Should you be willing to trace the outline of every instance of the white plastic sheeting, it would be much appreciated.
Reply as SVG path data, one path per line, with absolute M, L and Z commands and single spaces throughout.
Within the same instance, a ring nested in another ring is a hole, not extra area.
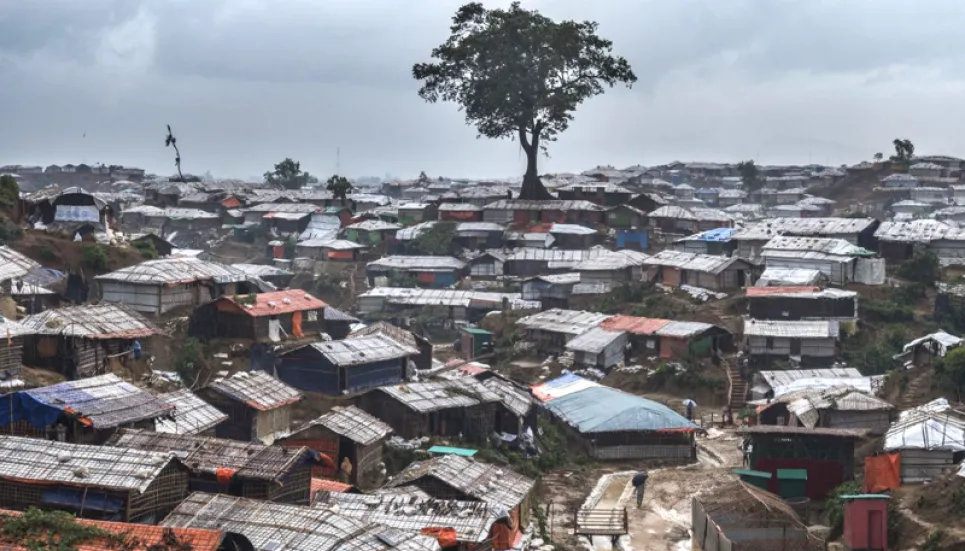
M 848 377 L 846 378 L 809 378 L 799 379 L 785 385 L 779 386 L 774 388 L 774 398 L 779 398 L 789 393 L 807 389 L 816 391 L 834 388 L 839 388 L 852 387 L 858 390 L 866 393 L 873 394 L 873 386 L 871 377 Z
M 898 420 L 889 429 L 886 435 L 884 449 L 888 451 L 906 449 L 944 450 L 957 452 L 965 450 L 965 418 L 955 414 L 945 399 L 939 399 L 922 406 L 901 413 Z
M 886 272 L 885 259 L 879 258 L 857 258 L 854 271 L 854 282 L 869 285 L 881 285 L 885 283 Z
M 87 222 L 98 223 L 100 220 L 100 214 L 98 208 L 95 206 L 57 205 L 55 213 L 55 221 L 64 222 Z

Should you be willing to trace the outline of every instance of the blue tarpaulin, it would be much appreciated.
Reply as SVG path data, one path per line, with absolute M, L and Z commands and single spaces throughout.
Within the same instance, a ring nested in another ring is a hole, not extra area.
M 625 431 L 662 431 L 697 430 L 697 426 L 678 413 L 659 403 L 605 386 L 595 386 L 556 398 L 545 403 L 546 408 L 582 433 L 595 433 Z
M 41 430 L 54 423 L 62 412 L 62 408 L 48 405 L 36 399 L 27 392 L 16 392 L 16 393 L 0 396 L 0 426 L 4 426 L 21 421 L 26 421 L 33 426 Z
M 705 231 L 694 237 L 694 240 L 708 242 L 728 242 L 737 230 L 736 228 L 717 228 Z

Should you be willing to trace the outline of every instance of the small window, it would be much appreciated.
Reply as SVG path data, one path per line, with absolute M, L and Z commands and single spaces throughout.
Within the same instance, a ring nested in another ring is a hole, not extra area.
M 307 321 L 314 322 L 318 320 L 318 311 L 316 310 L 310 310 L 312 311 L 308 311 L 306 316 L 307 320 Z
M 656 342 L 653 340 L 647 340 L 646 343 L 646 347 L 649 349 L 655 349 L 656 347 Z
M 767 338 L 766 339 L 766 349 L 770 350 L 774 349 L 774 339 L 770 337 L 769 337 Z

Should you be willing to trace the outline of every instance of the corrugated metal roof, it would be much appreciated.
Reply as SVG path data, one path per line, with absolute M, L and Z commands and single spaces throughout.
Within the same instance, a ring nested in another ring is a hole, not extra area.
M 409 347 L 394 340 L 383 334 L 376 334 L 371 336 L 350 337 L 343 340 L 337 340 L 312 343 L 310 346 L 319 352 L 334 365 L 346 367 L 403 358 L 419 354 L 418 348 Z
M 594 327 L 582 333 L 566 343 L 565 349 L 580 352 L 587 352 L 593 354 L 599 354 L 608 346 L 626 334 L 622 331 L 611 331 L 598 327 Z
M 606 249 L 593 247 L 589 249 L 581 250 L 548 249 L 528 248 L 522 248 L 512 251 L 506 258 L 507 261 L 534 261 L 563 262 L 577 263 L 591 258 L 595 258 L 606 255 L 612 252 Z
M 859 439 L 868 435 L 869 429 L 845 429 L 823 428 L 814 428 L 787 426 L 767 425 L 755 425 L 753 426 L 746 426 L 737 430 L 738 434 L 747 435 L 783 435 L 800 436 L 833 437 L 851 439 Z
M 111 304 L 99 304 L 97 305 L 82 305 L 48 310 L 25 318 L 20 322 L 27 334 L 48 335 L 58 335 L 99 339 L 136 339 L 161 334 L 161 330 L 140 314 L 123 305 Z
M 6 246 L 0 246 L 0 282 L 23 277 L 33 270 L 39 268 L 40 264 L 30 259 L 24 255 Z
M 623 249 L 582 261 L 573 268 L 578 271 L 604 271 L 625 269 L 637 266 L 642 266 L 650 256 L 642 252 L 625 249 Z
M 246 537 L 257 551 L 438 551 L 439 547 L 435 538 L 415 534 L 346 517 L 325 509 L 277 503 L 222 495 L 196 492 L 192 494 L 161 522 L 162 526 L 216 529 L 240 534 Z
M 556 285 L 560 285 L 575 284 L 580 282 L 581 276 L 578 272 L 571 272 L 573 273 L 554 274 L 537 276 L 526 279 L 524 283 L 528 281 L 541 281 Z
M 479 462 L 474 459 L 448 454 L 414 463 L 390 480 L 386 487 L 394 487 L 407 485 L 423 477 L 431 477 L 446 485 L 451 487 L 472 498 L 494 505 L 499 505 L 510 511 L 523 502 L 535 486 L 535 481 L 505 467 Z
M 378 321 L 354 332 L 349 337 L 361 337 L 380 334 L 387 336 L 396 342 L 413 349 L 419 349 L 419 344 L 413 332 L 384 321 Z
M 298 401 L 303 397 L 297 390 L 264 372 L 258 371 L 238 372 L 227 378 L 219 378 L 209 384 L 209 388 L 223 395 L 243 403 L 254 409 L 261 411 L 269 411 Z
M 474 544 L 488 542 L 491 528 L 496 519 L 495 512 L 488 503 L 477 501 L 464 501 L 428 499 L 411 499 L 405 496 L 353 494 L 340 492 L 331 492 L 316 496 L 313 506 L 319 508 L 331 508 L 343 516 L 397 529 L 413 534 L 420 534 L 422 529 L 429 527 L 445 527 L 455 530 L 457 541 Z
M 182 434 L 168 434 L 152 432 L 140 429 L 119 429 L 105 445 L 120 448 L 134 449 L 173 455 L 194 472 L 215 475 L 219 469 L 225 468 L 233 470 L 238 478 L 277 482 L 297 465 L 307 459 L 310 453 L 308 448 L 287 448 L 279 446 L 267 446 L 255 443 L 219 438 Z
M 808 379 L 854 379 L 863 377 L 860 371 L 855 368 L 826 368 L 822 369 L 806 369 L 786 370 L 760 371 L 759 374 L 766 384 L 774 389 L 792 384 L 796 381 Z
M 657 329 L 655 335 L 664 337 L 685 338 L 700 334 L 715 327 L 710 324 L 699 322 L 670 320 L 670 322 Z
M 359 319 L 353 316 L 331 306 L 326 306 L 324 310 L 324 320 L 327 322 L 332 322 L 339 321 L 337 322 L 359 323 Z
M 39 484 L 63 484 L 83 488 L 102 488 L 121 491 L 145 492 L 171 460 L 167 454 L 155 453 L 139 450 L 90 445 L 81 445 L 41 439 L 5 436 L 0 436 L 0 478 Z
M 286 276 L 294 276 L 293 272 L 269 265 L 259 264 L 248 264 L 241 263 L 237 264 L 231 264 L 230 267 L 241 271 L 250 276 L 259 277 Z
M 610 317 L 609 315 L 593 312 L 556 309 L 551 309 L 524 317 L 517 321 L 517 325 L 526 329 L 563 333 L 573 335 L 578 335 L 594 327 L 599 326 L 602 322 Z
M 511 382 L 498 377 L 491 377 L 482 383 L 484 386 L 494 393 L 499 396 L 502 403 L 509 411 L 520 417 L 525 417 L 529 412 L 533 404 L 533 399 L 528 393 L 517 387 Z
M 663 266 L 686 270 L 700 271 L 715 274 L 719 274 L 737 262 L 743 262 L 740 258 L 693 253 L 678 251 L 665 250 L 645 260 L 642 264 L 652 266 Z
M 876 230 L 874 236 L 881 241 L 915 243 L 927 243 L 941 238 L 952 229 L 948 224 L 930 219 L 922 219 L 904 222 L 886 221 Z
M 796 257 L 799 253 L 817 253 L 824 255 L 844 257 L 871 256 L 875 253 L 851 243 L 843 239 L 829 238 L 801 237 L 779 236 L 771 239 L 763 247 L 762 256 L 785 256 L 783 252 L 794 252 Z
M 460 270 L 466 267 L 466 263 L 459 259 L 453 257 L 441 256 L 387 256 L 367 264 L 368 269 L 376 268 L 380 270 Z
M 493 232 L 493 233 L 505 231 L 505 227 L 499 224 L 491 222 L 462 222 L 457 224 L 455 232 L 458 234 L 462 234 L 476 232 Z
M 438 212 L 464 212 L 468 211 L 475 212 L 482 211 L 483 207 L 469 203 L 462 203 L 446 202 L 438 205 Z
M 872 218 L 841 218 L 835 217 L 813 218 L 799 218 L 777 217 L 747 226 L 734 233 L 731 239 L 740 240 L 767 240 L 779 235 L 790 234 L 805 236 L 849 235 L 860 233 L 877 222 Z
M 806 293 L 810 293 L 820 291 L 820 287 L 803 285 L 801 286 L 785 286 L 763 287 L 752 287 L 746 289 L 746 296 L 751 297 L 756 297 L 774 295 L 788 295 Z
M 468 377 L 461 377 L 454 379 L 419 382 L 379 387 L 378 390 L 387 394 L 402 404 L 419 413 L 427 413 L 447 409 L 454 409 L 471 407 L 486 403 L 492 403 L 500 401 L 500 397 L 474 378 Z
M 354 223 L 345 227 L 346 231 L 349 229 L 367 231 L 391 231 L 400 229 L 402 226 L 398 224 L 386 222 L 379 220 L 365 220 L 360 222 Z
M 107 429 L 148 419 L 152 419 L 169 415 L 175 411 L 175 407 L 142 389 L 122 380 L 114 374 L 108 374 L 22 391 L 15 393 L 27 396 L 34 402 L 67 412 L 72 416 L 89 420 L 92 427 L 96 429 Z
M 603 208 L 591 202 L 583 200 L 511 200 L 503 199 L 485 205 L 484 210 L 525 210 L 548 211 L 602 211 Z
M 322 207 L 307 203 L 261 203 L 241 210 L 245 212 L 264 213 L 314 213 L 322 211 Z
M 539 301 L 523 301 L 520 293 L 502 293 L 445 289 L 426 289 L 377 287 L 359 295 L 359 298 L 374 297 L 380 297 L 393 304 L 405 304 L 419 306 L 436 306 L 491 307 L 495 309 L 501 308 L 504 299 L 508 300 L 511 308 L 525 310 L 541 308 Z
M 246 281 L 249 277 L 244 272 L 226 265 L 206 261 L 195 258 L 161 258 L 163 259 L 150 260 L 106 274 L 94 277 L 101 281 L 113 281 L 142 284 L 164 284 L 169 285 L 199 281 L 210 280 L 220 283 L 229 283 Z
M 727 222 L 732 221 L 733 217 L 727 213 L 718 209 L 699 207 L 686 208 L 674 205 L 667 205 L 659 208 L 648 214 L 649 218 L 664 218 L 681 220 Z
M 439 222 L 434 220 L 431 220 L 422 222 L 409 227 L 403 228 L 396 231 L 396 239 L 400 241 L 412 240 L 416 239 L 426 232 L 434 227 Z
M 317 418 L 306 423 L 293 432 L 292 437 L 315 426 L 322 426 L 335 433 L 362 445 L 371 445 L 386 437 L 392 432 L 392 428 L 381 420 L 354 406 L 350 405 L 346 407 L 337 406 L 328 412 Z
M 298 289 L 287 290 L 265 293 L 254 294 L 254 302 L 248 302 L 251 296 L 245 297 L 225 296 L 218 299 L 233 304 L 241 311 L 253 317 L 264 317 L 303 311 L 318 310 L 324 309 L 327 304 L 305 291 Z
M 759 320 L 749 319 L 744 321 L 744 332 L 745 336 L 800 338 L 827 338 L 835 336 L 832 324 L 828 320 L 806 321 L 789 321 Z
M 209 404 L 188 389 L 182 389 L 175 391 L 157 395 L 158 399 L 175 408 L 174 418 L 159 418 L 155 420 L 155 431 L 159 433 L 182 434 L 199 434 L 205 432 L 228 419 L 228 415 Z

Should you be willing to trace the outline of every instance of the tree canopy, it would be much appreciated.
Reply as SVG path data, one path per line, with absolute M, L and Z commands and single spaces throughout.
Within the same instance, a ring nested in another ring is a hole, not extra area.
M 890 160 L 898 162 L 906 162 L 911 160 L 914 156 L 915 147 L 911 141 L 907 139 L 894 139 L 893 143 L 896 153 L 895 155 L 891 156 Z
M 305 186 L 312 177 L 309 173 L 301 170 L 299 162 L 290 158 L 286 158 L 274 166 L 274 170 L 264 174 L 265 182 L 272 184 L 279 184 L 288 189 L 299 189 Z
M 737 168 L 741 177 L 743 190 L 747 192 L 753 191 L 763 186 L 763 178 L 760 174 L 758 167 L 753 160 L 749 160 L 738 163 Z
M 348 194 L 353 190 L 353 185 L 346 177 L 339 175 L 332 175 L 326 182 L 326 189 L 331 192 L 336 199 L 341 199 L 344 204 Z
M 538 154 L 567 129 L 578 104 L 619 83 L 631 86 L 637 79 L 625 58 L 612 55 L 612 42 L 597 35 L 597 22 L 555 21 L 534 10 L 523 9 L 517 0 L 507 8 L 486 9 L 481 2 L 468 3 L 458 9 L 452 20 L 450 37 L 430 53 L 435 62 L 414 64 L 413 77 L 423 83 L 418 94 L 428 102 L 447 101 L 458 103 L 464 111 L 467 124 L 475 126 L 482 137 L 518 139 L 528 158 L 520 199 L 546 199 L 552 197 L 539 180 L 537 165 Z

